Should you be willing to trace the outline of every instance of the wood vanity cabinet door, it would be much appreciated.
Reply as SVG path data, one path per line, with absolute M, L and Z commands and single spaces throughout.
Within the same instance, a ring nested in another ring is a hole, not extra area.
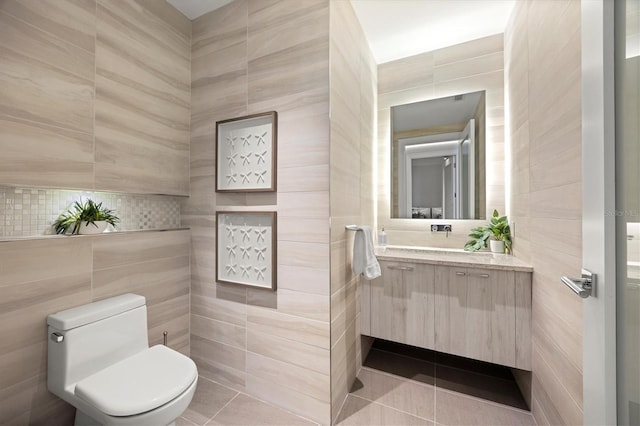
M 435 350 L 514 367 L 516 362 L 515 345 L 515 293 L 514 272 L 510 271 L 450 267 L 438 266 L 435 272 L 436 311 L 435 316 Z
M 434 265 L 397 262 L 387 262 L 381 261 L 382 276 L 371 282 L 371 336 L 424 348 L 434 349 Z

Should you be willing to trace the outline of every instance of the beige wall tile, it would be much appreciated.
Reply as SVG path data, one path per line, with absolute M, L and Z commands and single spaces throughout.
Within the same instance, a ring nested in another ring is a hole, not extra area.
M 246 363 L 245 356 L 245 352 L 242 348 L 238 348 L 207 339 L 192 335 L 191 342 L 193 356 L 205 360 L 205 362 L 213 365 L 218 364 L 237 370 L 240 372 L 244 371 Z M 204 374 L 206 378 L 208 376 Z
M 579 272 L 581 262 L 581 158 L 580 73 L 580 3 L 575 1 L 521 3 L 516 6 L 505 36 L 505 67 L 508 77 L 507 91 L 511 113 L 511 155 L 512 169 L 511 209 L 516 225 L 514 253 L 534 265 L 532 293 L 533 354 L 532 367 L 532 411 L 539 424 L 582 423 L 582 303 L 557 280 L 561 275 Z M 541 226 L 545 229 L 545 238 L 540 237 Z
M 44 1 L 30 0 L 24 1 L 10 0 L 3 3 L 0 9 L 5 12 L 21 20 L 39 28 L 67 42 L 82 48 L 90 52 L 94 52 L 95 24 L 95 14 L 96 4 L 95 0 L 82 0 L 62 2 L 56 1 Z
M 268 309 L 252 306 L 247 306 L 247 328 L 254 333 L 263 333 L 291 340 L 295 342 L 302 343 L 324 349 L 329 349 L 329 324 L 325 321 L 318 321 L 282 313 Z
M 280 386 L 287 387 L 324 402 L 328 402 L 328 394 L 330 376 L 288 363 L 280 361 L 251 352 L 247 352 L 247 374 L 278 383 Z
M 324 219 L 328 217 L 329 207 L 329 191 L 317 191 L 315 192 L 306 192 L 284 193 L 279 192 L 277 195 L 278 214 L 283 216 Z
M 193 314 L 241 326 L 244 326 L 246 322 L 246 305 L 239 303 L 218 298 L 203 296 L 197 293 L 197 289 L 194 287 L 191 299 L 191 310 Z
M 96 188 L 134 192 L 151 192 L 184 195 L 188 194 L 189 163 L 188 148 L 190 105 L 190 70 L 189 39 L 162 20 L 136 3 L 102 0 L 98 3 L 96 46 Z
M 278 215 L 278 238 L 280 241 L 301 242 L 327 244 L 329 241 L 329 224 L 326 218 L 310 219 L 306 218 L 290 217 Z
M 433 71 L 433 82 L 437 85 L 446 81 L 469 77 L 470 75 L 479 74 L 490 73 L 503 68 L 504 65 L 503 52 L 501 49 L 493 53 L 482 56 L 475 56 L 479 54 L 473 51 L 469 51 L 469 58 L 455 62 L 445 63 L 439 65 L 435 65 Z
M 434 63 L 435 66 L 467 60 L 471 55 L 478 56 L 483 56 L 503 51 L 504 42 L 504 38 L 502 34 L 493 35 L 437 50 L 433 51 Z
M 148 232 L 137 234 L 115 234 L 103 239 L 96 238 L 94 244 L 94 269 L 98 270 L 111 268 L 117 266 L 140 263 L 152 260 L 176 257 L 178 253 L 182 255 L 189 253 L 190 237 L 190 231 L 171 231 L 169 232 Z
M 249 50 L 248 55 L 250 59 L 262 57 L 297 45 L 312 42 L 322 36 L 327 37 L 329 30 L 328 9 L 326 0 L 311 0 L 292 8 L 296 0 L 286 0 L 279 2 L 249 2 Z
M 191 314 L 191 333 L 197 336 L 240 348 L 245 348 L 247 339 L 244 327 L 205 317 L 199 315 Z
M 399 91 L 403 91 L 414 87 L 427 86 L 433 83 L 434 64 L 433 51 L 401 59 L 378 65 L 378 93 L 389 93 Z
M 328 256 L 329 252 L 329 248 L 328 244 L 320 243 L 313 243 L 289 241 L 284 241 L 280 240 L 278 243 L 278 264 L 282 264 L 292 266 L 311 268 L 321 270 L 325 270 L 329 269 L 329 261 Z
M 278 288 L 291 290 L 306 293 L 318 294 L 328 296 L 330 291 L 328 283 L 330 278 L 330 273 L 329 269 L 319 269 L 310 267 L 278 264 Z
M 50 36 L 45 32 L 13 17 L 0 9 L 0 46 L 2 46 L 2 76 L 0 86 L 3 96 L 0 102 L 0 114 L 14 121 L 19 120 L 26 129 L 26 133 L 18 132 L 30 143 L 42 147 L 32 154 L 31 161 L 42 162 L 51 156 L 50 151 L 42 143 L 41 138 L 52 131 L 47 129 L 51 126 L 86 134 L 93 134 L 93 79 L 94 57 L 93 53 Z M 16 142 L 10 139 L 17 129 L 12 126 L 2 133 L 1 141 L 8 146 Z M 71 152 L 62 158 L 77 162 L 76 168 L 84 166 L 86 159 Z M 65 182 L 64 175 L 60 167 L 52 166 L 51 176 Z M 7 183 L 22 184 L 18 168 L 18 176 L 7 175 Z M 25 152 L 20 150 L 16 161 L 25 156 Z M 29 79 L 24 79 L 24 73 L 28 71 Z M 81 134 L 72 139 L 84 138 Z M 37 154 L 42 149 L 42 158 Z M 63 133 L 60 129 L 54 133 Z M 23 183 L 32 183 L 31 179 Z M 41 180 L 42 185 L 48 181 Z M 90 181 L 88 187 L 93 185 Z
M 193 21 L 192 34 L 192 58 L 210 53 L 238 43 L 244 43 L 246 39 L 248 16 L 248 2 L 244 0 L 232 2 L 212 12 L 206 14 Z
M 145 193 L 188 194 L 188 141 L 190 98 L 190 51 L 191 23 L 172 7 L 163 2 L 140 1 L 80 0 L 58 2 L 12 1 L 0 5 L 1 34 L 3 53 L 1 85 L 5 103 L 0 102 L 0 117 L 8 124 L 0 134 L 0 148 L 6 145 L 0 182 L 13 185 L 83 189 L 103 189 L 122 192 Z M 28 69 L 29 79 L 20 77 Z M 38 175 L 28 172 L 39 169 Z
M 0 182 L 7 184 L 42 185 L 42 173 L 47 175 L 49 185 L 64 188 L 72 188 L 78 186 L 78 182 L 93 182 L 93 138 L 91 133 L 77 132 L 41 122 L 31 121 L 0 113 L 0 148 L 3 154 L 0 164 Z M 32 173 L 38 169 L 41 173 Z
M 286 407 L 289 411 L 322 424 L 329 424 L 330 403 L 321 401 L 297 390 L 284 386 L 277 381 L 269 379 L 265 379 L 251 375 L 247 375 L 247 391 L 258 398 L 272 403 L 278 406 Z
M 290 290 L 280 289 L 277 293 L 277 306 L 279 311 L 285 313 L 319 321 L 328 321 L 330 312 L 330 299 L 328 296 L 305 293 Z
M 247 331 L 247 350 L 263 356 L 271 358 L 290 364 L 309 369 L 322 374 L 329 375 L 330 371 L 330 362 L 329 351 L 326 349 L 284 338 L 278 337 L 265 333 L 253 331 L 250 326 Z

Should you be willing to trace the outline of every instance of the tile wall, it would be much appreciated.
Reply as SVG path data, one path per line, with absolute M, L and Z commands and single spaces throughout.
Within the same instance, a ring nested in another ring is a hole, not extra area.
M 331 404 L 330 385 L 330 312 L 329 175 L 329 0 L 285 1 L 236 0 L 193 21 L 192 47 L 191 196 L 182 205 L 182 223 L 192 229 L 191 298 L 191 354 L 203 376 L 324 424 L 330 423 Z M 215 185 L 215 155 L 213 143 L 216 121 L 274 110 L 278 112 L 277 193 L 217 194 L 211 190 Z M 277 210 L 277 292 L 216 282 L 215 257 L 215 212 L 222 210 Z
M 47 354 L 46 315 L 57 311 L 129 291 L 144 295 L 147 299 L 149 339 L 151 344 L 161 343 L 163 330 L 169 331 L 169 346 L 188 354 L 190 349 L 190 231 L 115 233 L 74 238 L 8 238 L 46 234 L 51 222 L 78 196 L 92 196 L 115 209 L 122 220 L 121 229 L 175 228 L 180 225 L 180 198 L 125 193 L 189 195 L 190 46 L 191 22 L 165 1 L 129 0 L 4 0 L 0 2 L 0 183 L 0 398 L 0 425 L 73 424 L 73 410 L 68 404 L 46 391 Z M 106 193 L 61 190 L 79 187 L 88 191 L 113 191 Z
M 165 1 L 119 0 L 3 0 L 0 4 L 0 119 L 0 183 L 17 187 L 78 188 L 119 192 L 182 195 L 189 195 L 190 36 L 192 23 Z
M 532 291 L 532 375 L 529 379 L 532 391 L 532 412 L 538 424 L 583 424 L 582 301 L 558 281 L 561 275 L 579 276 L 582 262 L 582 163 L 581 80 L 581 4 L 579 0 L 529 1 L 517 2 L 505 34 L 505 58 L 506 90 L 509 100 L 509 121 L 511 168 L 510 212 L 516 227 L 514 254 L 534 267 Z
M 120 220 L 117 230 L 124 231 L 158 229 L 174 229 L 180 227 L 180 197 L 164 196 L 122 194 L 98 192 L 24 188 L 0 187 L 0 237 L 15 237 L 45 235 L 55 233 L 51 225 L 60 214 L 66 211 L 76 201 L 84 201 L 90 198 L 97 202 L 102 202 L 104 206 L 113 210 Z
M 377 88 L 376 78 L 377 66 L 368 46 L 358 20 L 349 2 L 335 2 L 330 2 L 330 82 L 331 140 L 330 147 L 331 281 L 331 398 L 332 419 L 336 418 L 361 366 L 360 311 L 360 277 L 352 274 L 351 265 L 354 232 L 345 230 L 345 225 L 354 224 L 374 226 L 374 155 L 375 103 Z

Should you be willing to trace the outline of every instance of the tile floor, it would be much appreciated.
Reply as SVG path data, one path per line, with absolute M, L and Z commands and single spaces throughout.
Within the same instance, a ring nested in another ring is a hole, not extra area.
M 536 425 L 509 370 L 498 366 L 382 341 L 376 341 L 339 415 L 337 424 L 343 426 L 358 425 Z M 177 426 L 232 425 L 311 425 L 315 423 L 274 406 L 201 377 L 196 394 L 189 408 L 177 422 Z

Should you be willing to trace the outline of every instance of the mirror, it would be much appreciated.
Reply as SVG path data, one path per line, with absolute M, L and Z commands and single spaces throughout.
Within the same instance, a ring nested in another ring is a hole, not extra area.
M 486 202 L 484 169 L 485 149 L 485 121 L 486 111 L 484 90 L 437 99 L 391 107 L 391 218 L 439 219 L 485 219 Z

